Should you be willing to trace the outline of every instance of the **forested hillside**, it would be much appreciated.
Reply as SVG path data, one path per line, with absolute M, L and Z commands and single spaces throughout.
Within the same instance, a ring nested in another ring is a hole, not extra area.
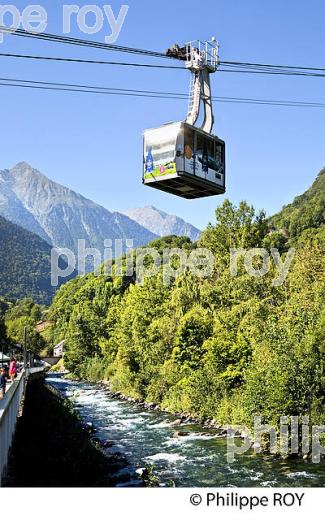
M 46 307 L 37 304 L 30 298 L 24 298 L 14 303 L 5 300 L 0 297 L 0 351 L 9 354 L 15 351 L 17 344 L 24 345 L 25 337 L 27 340 L 27 349 L 38 354 L 49 345 L 41 334 L 36 330 L 36 326 L 46 313 Z M 52 351 L 52 343 L 51 346 L 51 353 Z
M 325 420 L 324 407 L 325 384 L 324 369 L 325 339 L 325 227 L 321 218 L 315 219 L 314 202 L 318 201 L 318 215 L 324 215 L 324 171 L 312 188 L 272 220 L 273 227 L 287 227 L 295 238 L 296 251 L 285 282 L 277 287 L 273 282 L 277 275 L 275 264 L 271 262 L 270 272 L 262 277 L 254 277 L 246 273 L 243 262 L 239 262 L 237 276 L 231 276 L 229 265 L 229 248 L 269 248 L 275 244 L 264 214 L 258 213 L 244 201 L 237 208 L 228 201 L 216 210 L 215 222 L 203 232 L 198 245 L 211 249 L 215 258 L 214 273 L 207 279 L 200 279 L 187 272 L 176 278 L 168 288 L 164 285 L 161 271 L 140 285 L 123 276 L 88 276 L 74 280 L 59 289 L 51 309 L 51 314 L 56 323 L 54 332 L 57 341 L 66 338 L 65 364 L 74 374 L 94 380 L 109 379 L 113 389 L 142 400 L 158 403 L 163 409 L 175 412 L 185 412 L 200 418 L 213 417 L 223 424 L 232 423 L 251 424 L 255 414 L 262 414 L 265 420 L 276 423 L 282 415 L 309 415 L 315 425 Z M 153 245 L 161 251 L 165 244 L 161 238 Z M 188 249 L 195 246 L 186 241 L 176 245 Z M 282 233 L 282 244 L 284 252 L 289 246 Z M 165 243 L 169 248 L 173 240 L 169 238 Z
M 295 198 L 292 204 L 287 205 L 280 212 L 270 219 L 271 225 L 288 233 L 290 237 L 296 237 L 300 235 L 303 230 L 310 228 L 316 228 L 325 223 L 325 167 L 319 174 L 312 186 L 303 194 Z
M 8 305 L 6 301 L 2 299 L 0 299 L 0 351 L 3 352 L 6 350 L 7 338 L 7 332 L 5 322 L 5 314 L 8 308 Z
M 14 300 L 29 296 L 39 303 L 49 304 L 53 296 L 56 289 L 51 286 L 51 246 L 37 235 L 26 230 L 0 217 L 0 296 Z M 62 269 L 66 266 L 64 261 L 60 258 L 60 265 Z

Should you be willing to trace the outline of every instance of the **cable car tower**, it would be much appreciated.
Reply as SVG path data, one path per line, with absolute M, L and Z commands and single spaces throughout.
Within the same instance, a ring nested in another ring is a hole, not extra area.
M 225 143 L 212 133 L 214 121 L 211 90 L 210 74 L 216 72 L 219 64 L 219 44 L 214 38 L 210 42 L 192 41 L 181 47 L 175 45 L 167 51 L 167 56 L 184 61 L 187 69 L 191 71 L 191 77 L 188 112 L 185 121 L 167 124 L 157 128 L 149 129 L 144 132 L 144 163 L 143 184 L 189 199 L 193 199 L 225 193 Z M 202 104 L 204 111 L 202 124 L 199 128 L 195 126 L 199 118 Z

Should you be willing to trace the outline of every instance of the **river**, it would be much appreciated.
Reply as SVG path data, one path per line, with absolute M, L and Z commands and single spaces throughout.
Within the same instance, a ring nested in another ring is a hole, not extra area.
M 79 414 L 84 422 L 91 422 L 96 430 L 96 437 L 102 441 L 111 441 L 109 451 L 124 454 L 133 468 L 143 468 L 145 464 L 154 464 L 154 472 L 159 478 L 162 485 L 168 485 L 172 482 L 178 487 L 302 487 L 319 487 L 325 485 L 325 465 L 311 463 L 300 459 L 294 460 L 284 460 L 270 456 L 264 456 L 248 453 L 240 455 L 233 464 L 226 463 L 226 439 L 218 437 L 213 432 L 196 425 L 172 425 L 176 418 L 168 413 L 146 410 L 136 404 L 112 398 L 100 385 L 65 380 L 56 375 L 49 375 L 46 380 L 66 397 L 72 399 Z M 186 436 L 177 436 L 179 431 L 184 432 Z

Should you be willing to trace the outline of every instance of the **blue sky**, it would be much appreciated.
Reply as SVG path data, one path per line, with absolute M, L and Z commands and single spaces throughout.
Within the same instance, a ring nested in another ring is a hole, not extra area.
M 201 228 L 214 219 L 214 210 L 224 197 L 188 201 L 143 186 L 141 182 L 143 129 L 186 117 L 187 101 L 118 97 L 0 87 L 1 125 L 0 133 L 1 169 L 13 166 L 17 161 L 25 160 L 54 180 L 66 185 L 111 210 L 120 211 L 149 204 L 182 217 Z M 160 51 L 164 51 L 175 42 L 183 43 L 191 39 L 217 37 L 221 44 L 221 60 L 227 60 L 325 67 L 325 3 L 321 0 L 271 0 L 206 0 L 200 3 L 182 0 L 172 1 L 124 0 L 130 7 L 117 44 Z M 324 141 L 325 129 L 325 109 L 260 106 L 216 103 L 214 108 L 216 121 L 214 131 L 227 142 L 227 197 L 236 203 L 243 199 L 272 214 L 309 186 L 325 163 Z M 184 92 L 188 91 L 189 73 L 185 71 L 152 70 L 93 65 L 39 62 L 0 57 L 1 77 L 98 85 L 110 87 Z M 213 95 L 225 96 L 267 98 L 325 102 L 325 78 L 315 78 L 228 74 L 218 73 L 212 79 Z M 0 46 L 0 52 L 28 53 L 96 59 L 146 61 L 140 56 L 131 56 L 100 50 L 49 43 L 10 36 Z M 123 2 L 104 0 L 38 1 L 48 12 L 47 32 L 62 34 L 62 4 L 85 5 L 95 3 L 99 6 L 110 4 L 116 14 Z M 92 36 L 83 35 L 73 21 L 71 35 L 103 42 L 105 35 L 110 33 L 107 21 L 102 32 Z M 21 10 L 31 2 L 10 1 Z

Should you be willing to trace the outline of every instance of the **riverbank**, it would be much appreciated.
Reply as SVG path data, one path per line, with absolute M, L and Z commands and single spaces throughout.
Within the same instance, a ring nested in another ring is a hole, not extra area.
M 150 403 L 127 395 L 120 392 L 112 391 L 109 380 L 103 380 L 81 379 L 74 375 L 68 372 L 62 372 L 62 376 L 66 379 L 70 381 L 80 382 L 84 381 L 90 383 L 98 385 L 105 390 L 105 391 L 111 398 L 135 404 L 144 410 L 159 411 L 163 413 L 167 413 L 175 419 L 175 425 L 197 425 L 206 429 L 213 430 L 217 430 L 220 436 L 226 438 L 227 436 L 227 429 L 225 426 L 221 425 L 213 418 L 208 418 L 203 421 L 188 413 L 179 413 L 171 412 L 163 408 L 157 403 Z M 237 438 L 245 437 L 244 431 L 240 432 L 238 429 L 236 436 Z M 55 374 L 54 366 L 50 373 Z
M 212 418 L 204 420 L 200 420 L 190 414 L 184 413 L 178 413 L 170 412 L 160 407 L 160 405 L 156 403 L 151 403 L 130 397 L 120 392 L 115 392 L 111 390 L 109 381 L 97 381 L 96 384 L 100 385 L 107 393 L 111 398 L 115 398 L 124 401 L 135 404 L 145 410 L 159 411 L 166 413 L 175 418 L 174 425 L 197 425 L 205 429 L 217 431 L 220 437 L 227 438 L 227 428 L 219 424 Z M 236 437 L 242 437 L 245 433 L 238 430 Z
M 323 464 L 313 464 L 306 460 L 298 459 L 284 459 L 271 455 L 255 454 L 252 449 L 237 455 L 233 463 L 229 463 L 227 456 L 227 440 L 215 430 L 205 428 L 186 420 L 182 422 L 170 413 L 138 405 L 137 403 L 114 397 L 107 390 L 106 386 L 88 382 L 65 379 L 54 374 L 48 376 L 49 382 L 71 401 L 84 423 L 90 422 L 96 430 L 94 434 L 102 444 L 109 444 L 109 452 L 124 454 L 132 467 L 136 469 L 138 475 L 147 464 L 154 469 L 154 475 L 159 481 L 159 486 L 194 487 L 227 487 L 231 486 L 242 487 L 317 487 L 325 484 L 325 468 Z
M 70 401 L 62 398 L 52 389 L 39 380 L 30 382 L 27 388 L 23 416 L 19 418 L 9 460 L 7 476 L 4 485 L 8 487 L 112 487 L 124 485 L 130 481 L 131 477 L 129 469 L 129 464 L 125 456 L 117 453 L 111 454 L 104 453 L 99 444 L 91 438 L 90 432 L 91 428 L 84 428 Z
M 233 438 L 241 440 L 245 442 L 246 448 L 252 450 L 258 455 L 271 455 L 274 459 L 279 458 L 284 460 L 293 459 L 298 459 L 312 461 L 312 453 L 306 454 L 289 452 L 285 454 L 281 453 L 281 443 L 278 439 L 278 452 L 270 452 L 270 440 L 268 435 L 258 436 L 258 440 L 254 435 L 254 431 L 249 427 L 245 425 L 228 426 L 219 424 L 215 419 L 209 418 L 201 420 L 188 413 L 176 413 L 163 409 L 158 403 L 150 403 L 125 395 L 120 392 L 113 392 L 109 381 L 98 381 L 95 383 L 103 388 L 110 398 L 117 399 L 134 404 L 145 410 L 160 412 L 169 414 L 175 420 L 170 424 L 177 426 L 195 425 L 211 432 L 215 438 L 222 438 L 226 439 L 231 429 Z M 176 431 L 175 436 L 186 436 L 187 432 L 181 431 Z M 321 458 L 321 463 L 325 462 L 325 457 L 322 453 Z

